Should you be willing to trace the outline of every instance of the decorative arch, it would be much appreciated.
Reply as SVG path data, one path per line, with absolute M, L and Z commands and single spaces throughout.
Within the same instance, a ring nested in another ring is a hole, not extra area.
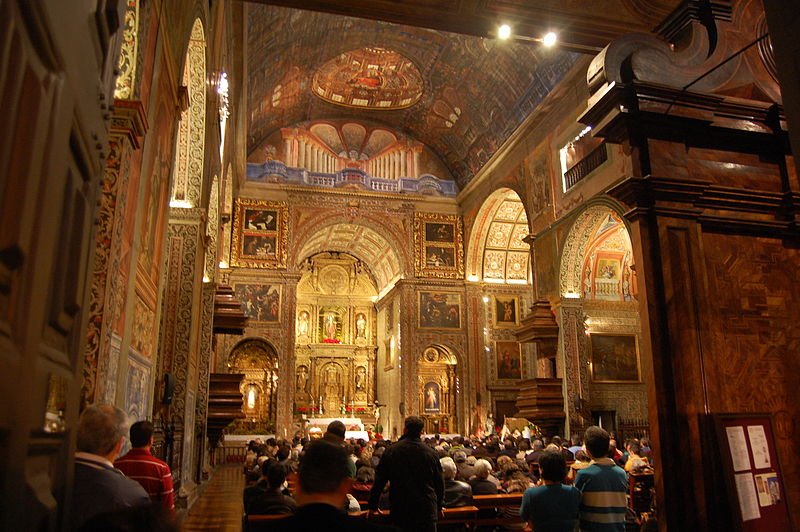
M 404 273 L 407 262 L 406 250 L 383 224 L 378 222 L 371 226 L 343 217 L 336 217 L 330 220 L 324 219 L 331 213 L 320 213 L 313 219 L 304 222 L 304 229 L 297 231 L 295 241 L 302 244 L 294 247 L 290 261 L 298 266 L 308 257 L 325 251 L 344 252 L 352 255 L 364 261 L 374 276 L 380 292 L 395 282 Z
M 139 0 L 127 0 L 127 5 L 123 23 L 122 40 L 120 55 L 117 66 L 119 72 L 116 82 L 115 91 L 114 95 L 115 99 L 132 99 L 134 96 L 134 89 L 136 81 L 136 60 L 138 53 Z
M 467 250 L 467 279 L 473 281 L 483 281 L 495 283 L 520 284 L 528 284 L 530 279 L 530 246 L 524 239 L 530 233 L 525 206 L 517 192 L 509 188 L 501 188 L 492 193 L 484 202 L 480 209 L 473 225 Z
M 191 208 L 201 206 L 205 137 L 206 101 L 206 45 L 203 24 L 198 17 L 194 22 L 188 43 L 182 81 L 183 87 L 188 93 L 189 106 L 181 113 L 175 157 L 173 185 L 170 206 Z
M 573 298 L 625 300 L 635 296 L 636 288 L 635 272 L 628 229 L 620 213 L 609 204 L 596 204 L 590 206 L 577 216 L 568 234 L 563 248 L 559 274 L 560 290 L 562 297 Z M 616 268 L 607 278 L 604 272 L 606 267 Z M 614 282 L 616 287 L 612 289 Z
M 242 424 L 245 431 L 256 431 L 260 433 L 275 429 L 277 406 L 277 388 L 279 371 L 278 362 L 279 358 L 276 350 L 270 343 L 263 339 L 257 338 L 247 338 L 236 344 L 231 350 L 227 358 L 228 371 L 232 373 L 240 373 L 245 375 L 239 387 L 244 400 L 243 409 L 246 419 L 237 423 Z

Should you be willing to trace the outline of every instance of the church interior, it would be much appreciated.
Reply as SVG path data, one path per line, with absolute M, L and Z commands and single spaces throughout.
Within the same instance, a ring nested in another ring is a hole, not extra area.
M 800 288 L 795 284 L 800 268 L 800 181 L 792 153 L 800 149 L 800 13 L 794 0 L 425 1 L 159 0 L 0 1 L 0 91 L 5 118 L 0 129 L 0 529 L 63 530 L 68 518 L 77 419 L 87 405 L 107 402 L 157 427 L 153 452 L 171 466 L 179 510 L 189 512 L 218 468 L 255 436 L 293 437 L 340 418 L 353 430 L 397 440 L 406 415 L 420 415 L 427 434 L 484 434 L 501 429 L 506 418 L 527 418 L 548 433 L 569 437 L 595 424 L 620 434 L 648 435 L 653 449 L 660 530 L 761 530 L 774 520 L 800 528 L 800 472 L 794 449 L 800 415 Z M 766 426 L 771 468 L 781 483 L 782 504 L 761 508 L 757 520 L 744 511 L 730 427 Z

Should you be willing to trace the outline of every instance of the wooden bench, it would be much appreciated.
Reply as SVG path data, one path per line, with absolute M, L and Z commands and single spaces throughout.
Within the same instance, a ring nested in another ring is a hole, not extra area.
M 465 524 L 470 525 L 474 524 L 479 509 L 475 506 L 464 506 L 455 508 L 447 508 L 443 510 L 444 516 L 437 522 L 440 524 Z M 388 523 L 390 520 L 390 510 L 381 510 L 379 514 L 375 514 L 369 519 L 379 523 Z M 369 512 L 362 512 L 363 516 Z
M 481 510 L 486 510 L 494 508 L 499 510 L 503 508 L 513 507 L 515 511 L 513 516 L 507 516 L 497 515 L 490 517 L 476 517 L 474 524 L 475 527 L 487 526 L 493 526 L 522 523 L 523 519 L 519 515 L 519 508 L 521 504 L 523 493 L 511 493 L 509 494 L 483 495 L 477 495 L 473 496 L 473 504 Z

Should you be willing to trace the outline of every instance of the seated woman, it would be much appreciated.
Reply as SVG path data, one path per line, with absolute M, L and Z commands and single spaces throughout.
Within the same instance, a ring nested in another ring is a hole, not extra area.
M 283 485 L 286 479 L 286 468 L 280 463 L 274 462 L 268 467 L 266 478 L 267 482 L 265 487 L 261 482 L 257 487 L 261 488 L 260 493 L 252 492 L 245 497 L 245 514 L 252 515 L 294 514 L 296 510 L 296 504 L 293 498 L 282 494 Z
M 489 479 L 492 468 L 491 463 L 484 459 L 479 459 L 475 465 L 475 477 L 469 480 L 469 484 L 471 487 L 474 495 L 480 495 L 497 494 L 498 492 L 497 484 Z
M 368 501 L 370 492 L 375 479 L 375 471 L 372 467 L 366 466 L 360 466 L 357 471 L 355 480 L 351 488 L 351 494 L 359 501 Z
M 567 472 L 566 462 L 561 452 L 546 451 L 539 459 L 540 474 L 544 484 L 539 486 L 527 489 L 524 493 L 520 510 L 520 516 L 531 524 L 535 532 L 573 532 L 577 526 L 581 497 L 580 491 L 573 486 L 562 484 Z
M 590 465 L 591 459 L 588 455 L 584 450 L 578 450 L 575 454 L 575 462 L 570 466 L 569 471 L 567 478 L 567 483 L 569 484 L 573 483 L 578 471 L 587 467 Z
M 625 471 L 629 473 L 638 470 L 644 469 L 648 467 L 648 460 L 640 455 L 640 445 L 638 440 L 634 439 L 629 441 L 627 447 L 628 457 L 624 467 Z

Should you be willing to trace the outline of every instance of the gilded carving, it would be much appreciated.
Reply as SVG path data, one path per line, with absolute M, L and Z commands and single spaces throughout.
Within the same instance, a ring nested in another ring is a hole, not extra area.
M 232 253 L 231 258 L 232 266 L 248 268 L 271 269 L 285 269 L 287 264 L 288 218 L 288 205 L 284 202 L 272 202 L 239 198 L 236 202 L 232 242 Z
M 445 279 L 462 279 L 464 275 L 463 246 L 463 231 L 461 216 L 415 212 L 414 224 L 415 276 Z

